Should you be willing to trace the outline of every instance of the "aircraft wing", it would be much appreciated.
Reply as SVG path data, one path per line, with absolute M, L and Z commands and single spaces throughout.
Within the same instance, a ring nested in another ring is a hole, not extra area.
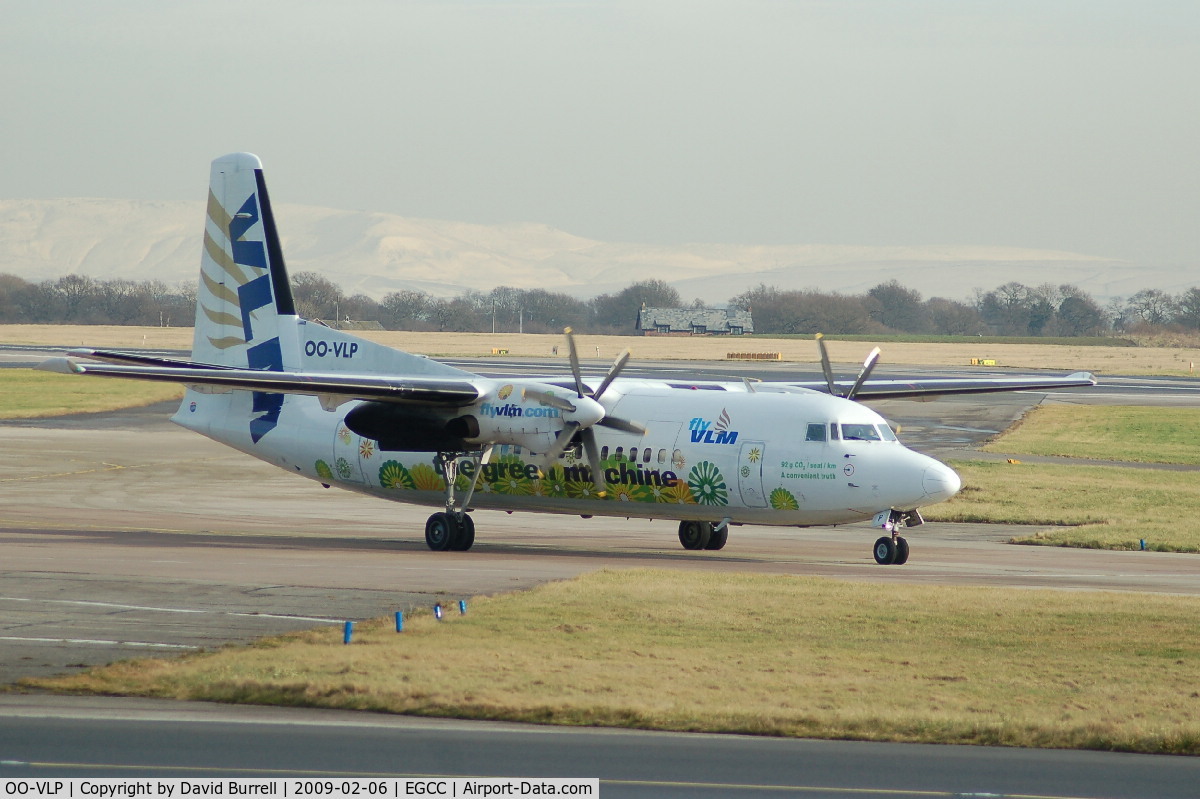
M 1041 391 L 1059 388 L 1095 386 L 1097 382 L 1093 374 L 1086 372 L 1078 372 L 1062 377 L 1048 377 L 940 378 L 909 380 L 866 380 L 853 397 L 857 400 L 918 398 L 932 398 L 941 396 L 1024 391 Z M 791 382 L 787 385 L 829 392 L 825 382 Z M 854 386 L 853 382 L 838 381 L 833 384 L 843 397 Z
M 312 395 L 324 398 L 334 397 L 341 401 L 357 399 L 409 404 L 437 405 L 455 407 L 471 404 L 482 395 L 471 381 L 442 377 L 388 377 L 369 375 L 305 373 L 224 367 L 93 351 L 87 357 L 125 361 L 121 363 L 82 364 L 71 358 L 51 358 L 38 365 L 39 369 L 56 372 L 177 383 L 214 390 L 247 390 L 263 392 Z M 160 361 L 159 365 L 140 365 L 147 361 Z

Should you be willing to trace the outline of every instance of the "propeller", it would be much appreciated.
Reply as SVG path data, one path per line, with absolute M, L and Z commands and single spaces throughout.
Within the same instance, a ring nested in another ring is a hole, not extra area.
M 829 393 L 852 401 L 877 364 L 881 354 L 880 348 L 876 347 L 869 353 L 855 382 L 848 392 L 843 395 L 837 389 L 833 374 L 830 360 L 823 335 L 818 333 L 815 337 L 820 350 L 822 370 L 825 378 Z
M 582 441 L 598 497 L 606 497 L 607 487 L 592 426 L 571 421 L 564 424 L 550 450 L 544 453 L 545 472 L 570 445 L 577 434 Z M 578 399 L 587 398 L 598 402 L 626 365 L 631 355 L 627 348 L 612 365 L 596 389 L 589 394 L 584 384 L 577 348 L 572 329 L 568 327 L 564 331 L 567 338 L 569 358 Z M 646 428 L 635 422 L 605 415 L 596 424 L 624 432 L 640 435 L 646 433 Z M 526 395 L 546 402 L 546 404 L 566 410 L 575 410 L 574 406 L 567 400 L 537 391 L 527 391 Z

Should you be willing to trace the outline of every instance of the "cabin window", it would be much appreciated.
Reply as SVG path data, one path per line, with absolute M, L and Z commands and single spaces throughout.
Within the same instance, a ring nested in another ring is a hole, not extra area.
M 601 460 L 606 460 L 609 456 L 609 448 L 606 444 L 606 446 L 602 447 L 600 457 Z
M 673 463 L 677 464 L 682 464 L 684 461 L 684 457 L 682 451 L 679 449 L 675 449 L 673 452 L 672 459 Z
M 617 461 L 624 459 L 624 447 L 618 446 L 615 451 L 614 457 Z
M 665 448 L 661 448 L 658 452 L 657 461 L 661 464 L 665 463 L 667 458 L 667 454 Z
M 644 450 L 642 462 L 646 464 L 650 463 L 652 455 L 652 450 L 650 447 L 646 447 Z
M 890 441 L 897 441 L 898 439 L 896 435 L 892 430 L 888 424 L 880 424 L 878 428 L 883 440 Z
M 807 427 L 806 441 L 815 442 L 822 442 L 826 441 L 827 437 L 826 431 L 827 429 L 825 424 L 810 423 Z
M 629 453 L 629 460 L 632 462 L 636 462 L 638 458 L 638 448 L 634 447 L 631 447 Z
M 848 441 L 854 440 L 861 441 L 877 441 L 881 439 L 878 431 L 874 425 L 868 424 L 842 424 L 842 439 Z

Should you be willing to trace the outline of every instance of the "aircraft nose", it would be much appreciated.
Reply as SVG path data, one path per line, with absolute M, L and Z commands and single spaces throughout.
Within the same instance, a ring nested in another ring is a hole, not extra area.
M 936 462 L 927 467 L 923 475 L 922 484 L 925 495 L 933 502 L 939 502 L 947 500 L 954 496 L 961 488 L 961 480 L 955 471 L 944 464 Z

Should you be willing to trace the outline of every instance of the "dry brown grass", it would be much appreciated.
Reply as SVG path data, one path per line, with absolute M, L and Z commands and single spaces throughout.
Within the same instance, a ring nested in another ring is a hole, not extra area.
M 1200 350 L 1175 347 L 1106 347 L 1018 344 L 984 344 L 890 343 L 883 345 L 885 363 L 908 365 L 968 365 L 972 358 L 992 358 L 1005 368 L 1037 368 L 1117 374 L 1189 374 L 1193 362 L 1200 361 Z M 581 357 L 611 360 L 628 346 L 639 359 L 722 359 L 728 351 L 780 352 L 788 362 L 817 363 L 816 345 L 809 339 L 726 339 L 711 337 L 642 337 L 578 335 Z M 565 363 L 566 353 L 562 335 L 498 333 L 441 333 L 388 331 L 359 333 L 364 338 L 407 351 L 437 356 L 490 356 L 493 348 L 507 349 L 510 356 L 552 358 L 553 348 L 558 347 L 557 360 Z M 190 350 L 192 334 L 191 328 L 24 325 L 0 325 L 0 342 L 68 347 L 88 346 L 112 348 L 137 347 Z M 827 340 L 832 358 L 840 364 L 859 365 L 870 347 L 866 343 Z M 762 364 L 764 376 L 770 375 L 770 363 Z
M 426 610 L 398 636 L 387 619 L 359 625 L 353 645 L 341 645 L 340 630 L 323 629 L 176 660 L 131 661 L 76 676 L 25 683 L 54 690 L 360 709 L 422 715 L 812 737 L 1083 748 L 1200 754 L 1200 597 L 847 583 L 820 579 L 637 570 L 598 573 L 524 592 L 472 601 L 469 614 L 437 624 Z

